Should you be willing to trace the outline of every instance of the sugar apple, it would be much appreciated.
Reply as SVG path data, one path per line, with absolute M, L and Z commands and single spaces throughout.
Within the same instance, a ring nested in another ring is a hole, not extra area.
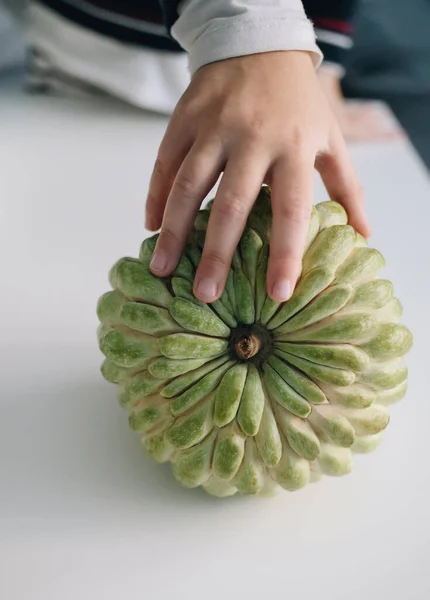
M 106 358 L 101 369 L 106 380 L 118 384 L 120 404 L 128 410 L 130 426 L 142 436 L 143 449 L 158 462 L 171 461 L 174 477 L 187 488 L 201 486 L 212 495 L 227 496 L 235 493 L 269 495 L 279 488 L 296 490 L 324 475 L 340 476 L 350 472 L 353 452 L 367 452 L 375 449 L 389 420 L 387 406 L 403 397 L 407 387 L 407 368 L 402 358 L 413 344 L 410 331 L 398 322 L 403 310 L 390 281 L 377 277 L 385 262 L 379 251 L 367 247 L 367 242 L 347 222 L 347 216 L 342 206 L 330 200 L 313 207 L 301 276 L 293 296 L 285 303 L 274 302 L 266 292 L 266 275 L 270 241 L 270 190 L 264 186 L 259 195 L 236 252 L 223 296 L 209 306 L 193 297 L 193 278 L 200 259 L 211 206 L 199 213 L 184 254 L 171 277 L 159 280 L 148 270 L 157 236 L 144 240 L 138 258 L 121 258 L 109 271 L 112 290 L 103 295 L 98 302 L 99 346 Z

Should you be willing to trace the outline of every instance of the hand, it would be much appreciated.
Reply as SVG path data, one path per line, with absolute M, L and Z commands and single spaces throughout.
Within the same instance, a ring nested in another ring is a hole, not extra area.
M 337 123 L 321 91 L 309 53 L 287 51 L 251 55 L 227 60 L 205 66 L 196 73 L 188 89 L 180 100 L 161 144 L 151 180 L 147 206 L 146 227 L 151 230 L 161 229 L 151 266 L 152 273 L 165 277 L 174 270 L 201 203 L 223 172 L 211 213 L 202 258 L 195 277 L 194 292 L 197 298 L 205 302 L 212 302 L 221 296 L 231 261 L 254 201 L 263 182 L 271 185 L 273 218 L 270 257 L 267 278 L 268 293 L 275 301 L 285 301 L 290 297 L 301 270 L 301 263 L 313 201 L 313 167 L 319 171 L 331 198 L 343 204 L 349 215 L 349 222 L 365 236 L 369 235 L 361 187 L 354 171 Z
M 345 100 L 342 93 L 339 75 L 323 65 L 318 72 L 318 77 L 325 96 L 337 119 L 342 133 L 347 140 L 356 141 L 373 141 L 398 139 L 404 135 L 401 128 L 382 103 L 369 100 Z

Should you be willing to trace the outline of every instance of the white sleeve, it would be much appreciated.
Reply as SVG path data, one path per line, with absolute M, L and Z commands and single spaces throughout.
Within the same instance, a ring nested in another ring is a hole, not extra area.
M 172 29 L 172 35 L 189 54 L 190 69 L 192 73 L 205 64 L 234 57 L 265 52 L 284 50 L 296 50 L 309 51 L 316 67 L 321 63 L 322 55 L 315 41 L 315 35 L 312 23 L 307 19 L 301 0 L 186 0 L 180 4 L 179 17 Z

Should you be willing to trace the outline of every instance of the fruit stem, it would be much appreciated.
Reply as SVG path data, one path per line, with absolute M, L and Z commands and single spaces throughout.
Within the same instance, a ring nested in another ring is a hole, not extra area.
M 253 334 L 245 335 L 238 338 L 234 344 L 234 348 L 235 352 L 239 359 L 246 360 L 251 358 L 259 352 L 261 348 L 261 340 L 257 336 Z

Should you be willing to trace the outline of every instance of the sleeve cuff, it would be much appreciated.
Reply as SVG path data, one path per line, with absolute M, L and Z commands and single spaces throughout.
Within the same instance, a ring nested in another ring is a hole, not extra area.
M 290 14 L 270 20 L 263 18 L 251 18 L 246 15 L 240 15 L 230 18 L 212 19 L 188 47 L 181 37 L 180 18 L 172 29 L 173 34 L 189 53 L 189 64 L 192 75 L 201 67 L 210 63 L 235 57 L 274 51 L 298 50 L 310 52 L 315 68 L 322 63 L 322 53 L 316 43 L 314 30 L 311 22 L 304 16 Z

